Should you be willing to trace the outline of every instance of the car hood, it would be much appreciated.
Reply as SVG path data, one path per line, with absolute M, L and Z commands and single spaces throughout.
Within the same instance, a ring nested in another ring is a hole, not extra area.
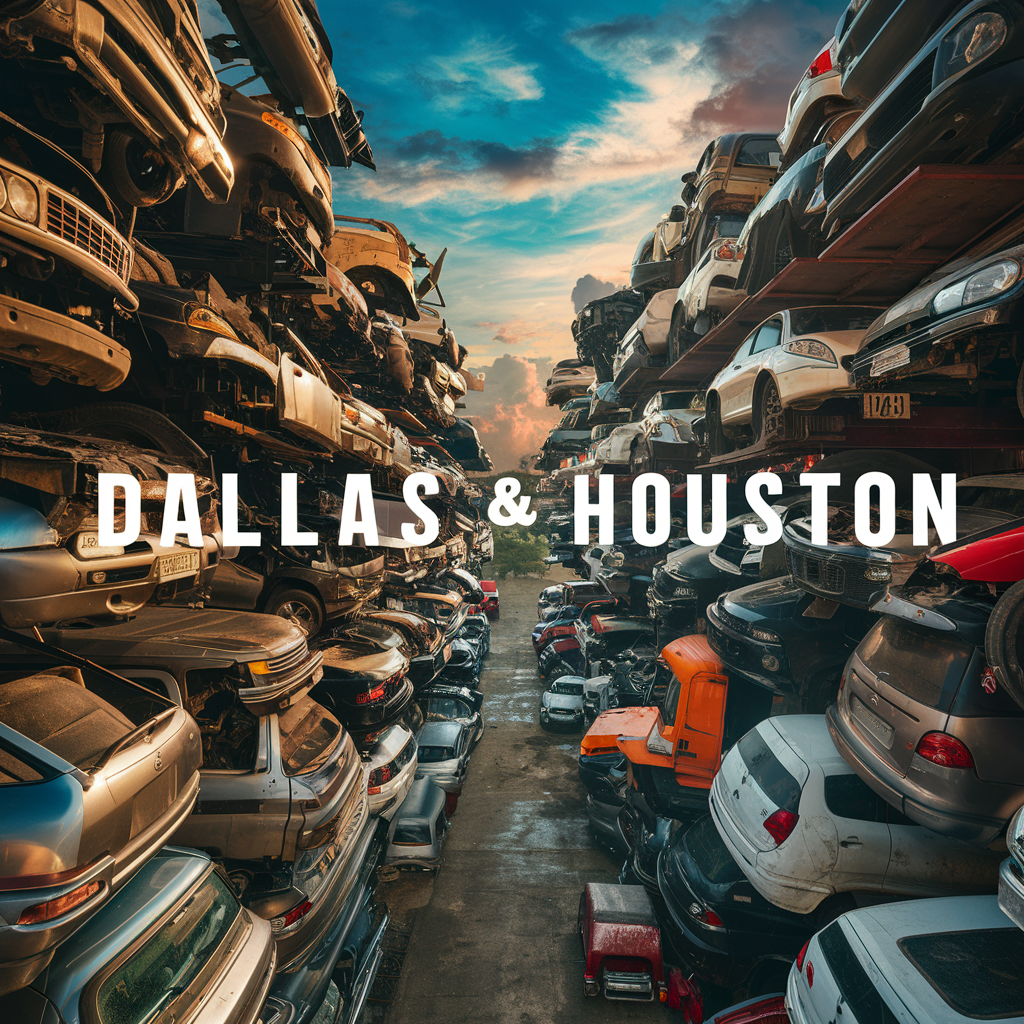
M 546 690 L 542 695 L 541 706 L 545 708 L 552 709 L 578 711 L 582 710 L 584 701 L 582 696 L 563 694 L 556 694 Z
M 776 620 L 793 618 L 800 613 L 801 607 L 814 599 L 806 592 L 795 585 L 789 575 L 777 579 L 755 583 L 730 592 L 719 599 L 719 605 L 725 612 L 745 621 L 756 622 L 768 619 Z

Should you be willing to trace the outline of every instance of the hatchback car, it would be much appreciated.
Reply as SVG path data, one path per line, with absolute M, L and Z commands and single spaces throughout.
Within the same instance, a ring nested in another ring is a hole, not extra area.
M 1024 954 L 1024 933 L 1006 920 L 993 896 L 964 896 L 896 903 L 849 912 L 812 938 L 795 962 L 787 984 L 785 1006 L 791 1024 L 825 1024 L 840 1017 L 845 1024 L 864 1024 L 875 1021 L 902 1021 L 908 1024 L 964 1024 L 976 1020 L 1015 1022 L 1024 1021 L 1024 988 L 1018 967 Z
M 433 778 L 421 777 L 416 779 L 409 793 L 392 822 L 386 855 L 386 863 L 393 866 L 436 871 L 440 865 L 443 846 L 448 827 L 445 792 Z
M 0 906 L 0 992 L 9 992 L 32 981 L 53 957 L 54 948 L 93 915 L 166 843 L 191 813 L 197 797 L 202 754 L 197 724 L 185 710 L 114 676 L 71 668 L 49 668 L 0 682 L 0 742 L 5 876 Z M 5 661 L 9 670 L 21 652 L 5 645 Z
M 539 711 L 539 721 L 542 726 L 548 728 L 561 728 L 576 731 L 582 727 L 584 720 L 584 693 L 585 679 L 579 676 L 565 675 L 557 679 L 542 693 Z
M 276 953 L 270 926 L 241 906 L 230 885 L 201 851 L 166 847 L 140 869 L 113 900 L 58 948 L 51 969 L 31 986 L 2 997 L 0 1009 L 8 1019 L 31 1024 L 83 1024 L 90 1021 L 137 1021 L 168 1020 L 217 1024 L 252 1024 L 272 1017 L 263 1013 L 276 968 Z
M 412 785 L 417 769 L 417 743 L 412 731 L 399 722 L 383 729 L 370 750 L 362 753 L 362 760 L 366 776 L 369 813 L 390 821 Z
M 711 790 L 711 812 L 723 839 L 752 885 L 771 903 L 797 913 L 811 913 L 828 901 L 842 905 L 835 897 L 845 893 L 901 896 L 942 895 L 992 891 L 996 885 L 1000 855 L 925 829 L 890 807 L 867 787 L 834 748 L 824 716 L 782 716 L 764 721 L 746 734 L 724 758 Z
M 848 367 L 849 359 L 858 351 L 864 334 L 880 310 L 864 306 L 837 306 L 833 307 L 804 307 L 781 311 L 758 326 L 739 346 L 727 367 L 720 371 L 710 384 L 705 398 L 708 439 L 712 454 L 723 454 L 739 439 L 752 438 L 753 442 L 778 438 L 784 427 L 785 409 L 814 410 L 829 398 L 853 393 L 853 381 Z
M 471 746 L 475 746 L 483 736 L 484 726 L 482 715 L 479 709 L 474 707 L 471 701 L 455 693 L 445 695 L 428 692 L 418 697 L 418 702 L 426 721 L 455 721 L 471 729 Z
M 480 586 L 484 593 L 484 599 L 478 606 L 474 606 L 473 612 L 483 612 L 492 621 L 498 621 L 500 614 L 499 591 L 497 581 L 480 579 Z
M 1024 711 L 996 681 L 984 657 L 983 642 L 988 606 L 981 602 L 965 602 L 955 611 L 947 606 L 925 626 L 899 616 L 883 615 L 849 658 L 837 704 L 827 711 L 830 732 L 841 754 L 872 789 L 906 816 L 937 832 L 983 846 L 1002 833 L 1012 815 L 1024 804 L 1024 761 L 1016 738 Z
M 426 721 L 417 735 L 419 764 L 416 777 L 431 779 L 448 794 L 460 794 L 469 764 L 472 742 L 472 730 L 466 725 L 457 721 L 435 721 Z

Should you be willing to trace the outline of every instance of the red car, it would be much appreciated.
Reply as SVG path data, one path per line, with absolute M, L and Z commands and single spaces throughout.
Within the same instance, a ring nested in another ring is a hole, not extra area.
M 660 930 L 650 898 L 643 886 L 602 883 L 587 883 L 580 899 L 578 926 L 585 956 L 584 993 L 589 996 L 603 995 L 609 999 L 640 1001 L 666 1000 L 668 995 L 662 958 Z
M 490 621 L 495 621 L 500 618 L 499 597 L 497 582 L 493 580 L 479 580 L 480 587 L 484 594 L 484 600 L 472 608 L 472 613 L 485 613 Z

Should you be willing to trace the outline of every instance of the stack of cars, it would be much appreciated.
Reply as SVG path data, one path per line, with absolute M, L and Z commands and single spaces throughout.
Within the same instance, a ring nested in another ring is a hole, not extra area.
M 472 423 L 458 414 L 467 391 L 482 389 L 439 311 L 442 256 L 431 262 L 391 224 L 332 212 L 332 169 L 375 166 L 357 114 L 334 76 L 331 45 L 312 0 L 222 3 L 229 32 L 206 38 L 194 2 L 14 4 L 0 20 L 5 88 L 0 137 L 0 583 L 3 848 L 8 861 L 0 926 L 0 1003 L 12 1018 L 351 1022 L 358 1019 L 380 960 L 388 913 L 375 892 L 379 865 L 422 860 L 414 820 L 441 801 L 427 831 L 443 838 L 447 792 L 416 736 L 439 726 L 475 742 L 481 733 L 479 674 L 489 646 L 489 620 L 468 610 L 488 600 L 477 579 L 492 550 L 467 472 L 492 468 Z M 413 472 L 433 475 L 437 538 L 424 545 L 407 539 L 403 484 Z M 118 474 L 113 543 L 101 539 L 102 474 Z M 352 520 L 350 474 L 368 478 L 374 504 L 342 539 Z M 240 64 L 261 86 L 230 84 Z M 469 662 L 448 668 L 457 649 Z
M 1024 480 L 1017 412 L 1024 413 L 1024 360 L 1016 327 L 1024 254 L 1024 218 L 1010 180 L 1022 170 L 1017 9 L 976 3 L 883 3 L 855 0 L 796 85 L 780 135 L 731 134 L 711 141 L 673 210 L 639 243 L 628 290 L 590 304 L 572 325 L 580 359 L 593 364 L 590 448 L 551 470 L 546 488 L 551 560 L 581 577 L 543 590 L 533 640 L 544 685 L 539 724 L 580 733 L 579 767 L 591 836 L 621 864 L 622 906 L 644 888 L 657 914 L 665 960 L 700 981 L 709 1021 L 749 1024 L 903 1021 L 1021 1020 L 1024 1014 L 1019 951 L 1024 948 L 1024 764 L 1018 754 L 1024 711 L 1024 669 L 1018 639 L 1024 620 Z M 631 489 L 634 475 L 652 470 L 671 476 L 670 536 L 658 550 L 633 551 Z M 573 477 L 615 476 L 613 542 L 577 544 L 572 526 Z M 705 470 L 730 474 L 724 529 L 710 546 L 695 543 L 678 502 Z M 887 474 L 894 484 L 894 536 L 881 543 L 860 542 L 854 514 L 854 483 L 872 470 Z M 913 537 L 913 477 L 956 475 L 955 534 Z M 768 500 L 782 521 L 781 535 L 764 546 L 745 533 L 762 519 L 746 502 L 743 484 L 763 470 L 780 476 L 783 490 Z M 812 539 L 809 492 L 800 475 L 838 473 L 828 498 L 825 543 Z M 619 991 L 623 963 L 647 954 L 625 948 L 611 966 L 587 966 L 587 994 Z M 670 449 L 657 417 L 684 414 L 689 448 Z M 983 194 L 997 178 L 1007 202 L 986 219 Z

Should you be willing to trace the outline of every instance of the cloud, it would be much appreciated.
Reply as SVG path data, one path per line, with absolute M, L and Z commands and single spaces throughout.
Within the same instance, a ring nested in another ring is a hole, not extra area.
M 464 415 L 474 423 L 498 473 L 518 469 L 522 457 L 536 455 L 549 431 L 562 414 L 559 409 L 545 405 L 543 386 L 555 361 L 549 359 L 525 359 L 520 356 L 507 354 L 498 357 L 490 367 L 470 367 L 474 373 L 486 372 L 485 391 L 471 392 L 466 397 L 467 408 Z
M 594 275 L 588 273 L 577 280 L 572 290 L 571 297 L 575 312 L 579 313 L 588 303 L 594 300 L 619 291 L 624 286 L 598 280 Z

